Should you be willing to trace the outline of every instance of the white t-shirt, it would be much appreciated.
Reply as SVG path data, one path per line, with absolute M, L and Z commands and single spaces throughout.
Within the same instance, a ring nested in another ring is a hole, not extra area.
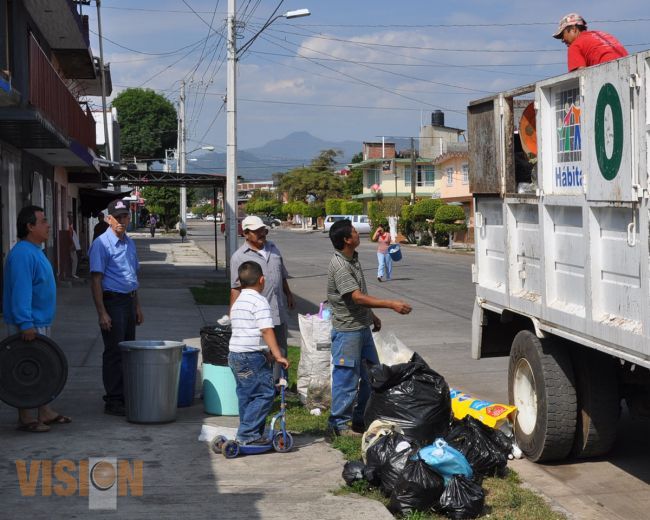
M 232 334 L 229 345 L 229 351 L 239 353 L 269 350 L 261 335 L 261 329 L 273 328 L 273 323 L 270 306 L 266 298 L 253 289 L 244 288 L 231 308 L 230 320 L 231 319 Z

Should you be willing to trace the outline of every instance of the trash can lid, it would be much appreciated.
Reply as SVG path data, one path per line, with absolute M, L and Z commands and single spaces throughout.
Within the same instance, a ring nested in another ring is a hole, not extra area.
M 136 340 L 132 341 L 125 341 L 119 343 L 120 348 L 124 350 L 161 350 L 166 349 L 181 348 L 185 346 L 185 344 L 177 341 L 157 340 Z

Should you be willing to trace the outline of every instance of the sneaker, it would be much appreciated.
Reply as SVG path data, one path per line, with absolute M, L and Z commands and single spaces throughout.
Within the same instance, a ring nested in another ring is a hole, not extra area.
M 383 281 L 381 277 L 379 277 L 376 279 L 380 282 L 384 282 Z
M 120 416 L 125 416 L 125 407 L 124 403 L 117 401 L 114 401 L 105 403 L 104 413 L 109 415 Z

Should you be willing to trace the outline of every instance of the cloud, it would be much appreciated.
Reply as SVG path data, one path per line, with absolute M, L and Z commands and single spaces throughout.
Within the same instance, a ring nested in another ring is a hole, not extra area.
M 269 82 L 265 82 L 262 87 L 262 92 L 271 94 L 280 93 L 292 96 L 299 95 L 303 95 L 307 93 L 305 82 L 304 78 L 294 78 L 290 79 L 285 79 Z

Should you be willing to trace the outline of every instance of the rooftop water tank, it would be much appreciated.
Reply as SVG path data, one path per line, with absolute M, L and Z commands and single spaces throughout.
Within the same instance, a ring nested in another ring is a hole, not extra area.
M 444 112 L 440 110 L 434 110 L 436 111 L 432 112 L 431 118 L 431 122 L 432 126 L 444 126 Z

